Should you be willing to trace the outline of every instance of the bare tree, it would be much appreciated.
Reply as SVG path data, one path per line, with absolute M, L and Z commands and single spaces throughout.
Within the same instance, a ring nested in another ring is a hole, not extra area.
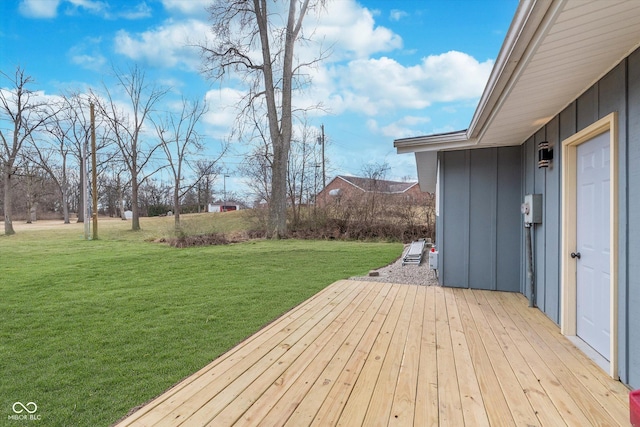
M 288 189 L 288 195 L 293 215 L 292 220 L 294 226 L 300 222 L 302 206 L 305 204 L 315 203 L 315 196 L 318 192 L 318 170 L 321 165 L 321 161 L 317 144 L 317 133 L 308 124 L 305 116 L 301 124 L 300 131 L 293 136 L 288 163 L 288 175 L 287 179 Z
M 369 209 L 365 209 L 364 216 L 367 220 L 376 218 L 378 211 L 378 206 L 381 195 L 382 185 L 390 168 L 388 163 L 376 163 L 369 163 L 362 166 L 361 172 L 364 177 L 369 179 L 370 183 L 370 187 L 366 193 L 368 200 L 365 202 Z
M 144 137 L 144 125 L 157 104 L 169 90 L 147 83 L 144 71 L 136 66 L 132 66 L 127 73 L 116 71 L 115 76 L 119 87 L 124 90 L 127 104 L 127 110 L 122 108 L 107 85 L 104 85 L 106 101 L 100 103 L 100 97 L 94 95 L 94 101 L 99 111 L 109 124 L 114 141 L 130 174 L 132 221 L 132 231 L 140 230 L 138 202 L 138 191 L 141 184 L 160 169 L 153 168 L 151 162 L 153 154 L 162 146 L 157 142 L 151 143 L 149 139 Z
M 73 151 L 72 137 L 74 128 L 74 119 L 77 113 L 69 99 L 63 97 L 63 106 L 57 108 L 58 112 L 44 127 L 48 138 L 44 138 L 38 143 L 31 144 L 28 156 L 41 167 L 52 179 L 58 190 L 65 224 L 69 224 L 69 199 L 71 187 L 70 177 L 74 175 L 69 173 L 70 163 Z
M 265 123 L 267 119 L 257 113 L 253 105 L 248 107 L 248 115 L 244 118 L 251 123 L 250 132 L 245 138 L 253 147 L 250 153 L 245 156 L 239 168 L 243 176 L 248 177 L 249 181 L 248 184 L 253 194 L 253 198 L 259 203 L 269 203 L 271 199 L 272 185 L 273 152 L 272 147 L 269 141 L 269 136 L 264 130 L 269 126 Z
M 52 178 L 59 190 L 65 223 L 69 223 L 69 212 L 70 196 L 72 192 L 72 183 L 81 186 L 86 170 L 83 155 L 89 152 L 89 142 L 91 135 L 91 124 L 89 114 L 91 101 L 87 95 L 75 92 L 62 95 L 56 110 L 57 114 L 46 124 L 45 129 L 48 136 L 32 146 L 32 159 L 38 163 Z M 110 143 L 108 129 L 99 115 L 96 120 L 97 143 L 96 147 L 98 173 L 114 160 L 116 153 L 108 150 Z M 79 199 L 78 206 L 83 206 L 86 195 L 84 191 L 78 191 Z M 84 222 L 85 209 L 78 209 L 78 222 Z M 74 176 L 75 167 L 79 172 L 79 179 L 74 181 L 70 177 Z
M 268 203 L 272 189 L 271 182 L 271 159 L 269 155 L 260 149 L 263 147 L 254 147 L 251 153 L 245 156 L 238 169 L 241 174 L 248 179 L 247 184 L 252 198 L 259 204 Z
M 195 186 L 197 195 L 198 212 L 206 211 L 209 203 L 210 203 L 213 191 L 212 188 L 217 178 L 222 172 L 222 168 L 218 164 L 218 159 L 212 160 L 200 160 L 196 161 L 194 170 L 195 174 L 196 182 Z
M 209 9 L 216 41 L 214 46 L 202 46 L 205 73 L 209 78 L 220 79 L 231 73 L 240 73 L 250 89 L 245 99 L 249 108 L 259 104 L 264 110 L 268 125 L 268 140 L 272 157 L 270 167 L 271 183 L 267 235 L 272 238 L 284 237 L 286 233 L 287 189 L 287 167 L 292 134 L 292 119 L 293 113 L 292 94 L 296 78 L 302 75 L 300 69 L 317 61 L 293 64 L 298 60 L 294 54 L 296 44 L 302 40 L 302 21 L 310 10 L 322 4 L 324 0 L 288 0 L 288 6 L 281 17 L 276 11 L 269 9 L 281 7 L 279 3 L 266 0 L 218 0 Z
M 180 202 L 183 195 L 197 185 L 197 181 L 188 186 L 184 185 L 185 168 L 189 165 L 190 156 L 202 150 L 201 138 L 197 131 L 196 127 L 202 117 L 207 111 L 206 104 L 196 100 L 190 101 L 183 99 L 181 105 L 181 109 L 177 114 L 167 113 L 164 118 L 154 121 L 154 126 L 164 152 L 166 156 L 173 180 L 173 203 L 175 227 L 177 233 L 180 229 Z M 200 178 L 204 178 L 211 173 L 211 169 L 220 159 L 225 151 L 224 147 L 218 159 L 210 163 L 209 173 L 200 175 Z
M 114 162 L 110 162 L 110 170 L 111 176 L 110 183 L 112 192 L 111 196 L 115 205 L 112 210 L 114 215 L 118 215 L 123 220 L 127 220 L 126 211 L 127 203 L 126 205 L 125 195 L 127 192 L 130 185 L 130 181 L 126 179 L 126 168 L 122 161 L 116 161 Z
M 71 93 L 63 96 L 63 101 L 65 106 L 62 121 L 59 126 L 68 126 L 68 131 L 66 135 L 69 144 L 73 147 L 70 152 L 74 158 L 79 171 L 78 188 L 82 188 L 82 183 L 87 172 L 84 155 L 89 152 L 89 143 L 91 135 L 91 124 L 89 112 L 90 108 L 90 101 L 89 96 L 78 93 Z M 80 190 L 76 193 L 79 195 L 77 214 L 77 222 L 85 222 L 85 213 L 83 208 L 87 195 L 84 190 Z M 109 143 L 105 137 L 97 139 L 97 151 L 101 151 Z M 109 130 L 97 123 L 96 130 L 101 129 L 105 132 Z
M 70 148 L 67 143 L 67 135 L 68 129 L 63 126 L 58 120 L 54 120 L 51 127 L 47 126 L 47 132 L 51 135 L 51 139 L 44 139 L 40 144 L 32 143 L 30 152 L 27 155 L 43 169 L 50 177 L 53 181 L 59 193 L 63 216 L 65 225 L 70 223 L 69 214 L 69 197 L 71 186 L 69 170 Z
M 12 76 L 0 71 L 0 75 L 9 81 L 11 85 L 9 90 L 0 89 L 0 120 L 8 123 L 10 127 L 6 129 L 0 127 L 0 139 L 2 143 L 0 147 L 0 167 L 2 174 L 4 197 L 4 228 L 6 236 L 15 234 L 12 223 L 12 178 L 16 171 L 16 162 L 22 151 L 25 144 L 31 139 L 33 135 L 55 112 L 46 105 L 30 87 L 33 82 L 32 78 L 26 74 L 24 70 L 18 67 Z
M 24 178 L 24 194 L 26 203 L 25 208 L 26 223 L 30 224 L 37 219 L 36 213 L 38 201 L 43 194 L 46 193 L 46 172 L 41 169 L 38 164 L 27 159 L 25 159 L 22 163 L 19 174 Z

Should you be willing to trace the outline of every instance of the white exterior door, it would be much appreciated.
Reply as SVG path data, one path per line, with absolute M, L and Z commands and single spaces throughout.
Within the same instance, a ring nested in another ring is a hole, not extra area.
M 610 272 L 610 166 L 610 138 L 609 131 L 577 146 L 577 249 L 572 255 L 576 262 L 577 322 L 577 335 L 606 359 L 610 361 L 610 319 L 611 315 L 610 296 L 611 283 Z

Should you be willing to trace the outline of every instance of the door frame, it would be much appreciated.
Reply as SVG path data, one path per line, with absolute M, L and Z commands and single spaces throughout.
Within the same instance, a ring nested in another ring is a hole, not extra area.
M 582 144 L 605 132 L 609 131 L 610 143 L 610 198 L 609 202 L 610 214 L 610 318 L 610 351 L 609 374 L 613 379 L 618 379 L 618 330 L 617 326 L 618 310 L 618 217 L 618 142 L 617 113 L 613 112 L 572 136 L 562 141 L 562 202 L 561 282 L 561 334 L 568 336 L 577 336 L 577 302 L 576 261 L 569 256 L 575 250 L 577 243 L 577 147 Z

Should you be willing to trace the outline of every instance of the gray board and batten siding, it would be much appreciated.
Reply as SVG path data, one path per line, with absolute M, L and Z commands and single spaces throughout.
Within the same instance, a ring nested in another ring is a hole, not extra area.
M 503 147 L 497 148 L 443 152 L 439 153 L 440 169 L 440 214 L 437 219 L 437 240 L 441 257 L 439 278 L 443 286 L 518 292 L 520 288 L 520 235 L 517 230 L 521 220 L 520 210 L 521 194 L 520 147 Z
M 636 50 L 521 145 L 517 146 L 439 152 L 440 170 L 440 211 L 437 220 L 437 239 L 440 253 L 439 280 L 443 286 L 521 292 L 527 296 L 524 228 L 520 207 L 525 194 L 534 193 L 543 195 L 543 220 L 533 231 L 536 296 L 534 304 L 556 323 L 560 323 L 561 225 L 561 142 L 614 111 L 618 113 L 618 175 L 619 179 L 618 208 L 618 346 L 620 379 L 631 387 L 640 388 L 640 50 Z M 553 149 L 553 161 L 550 169 L 537 168 L 537 143 L 548 140 Z

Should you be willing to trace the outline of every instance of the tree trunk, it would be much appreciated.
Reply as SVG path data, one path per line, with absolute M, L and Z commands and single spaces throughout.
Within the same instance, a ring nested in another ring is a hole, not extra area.
M 5 164 L 4 181 L 4 225 L 5 235 L 11 235 L 15 234 L 12 223 L 12 203 L 11 180 L 11 172 L 10 174 L 11 167 Z
M 86 172 L 84 165 L 85 164 L 83 160 L 81 160 L 80 174 L 79 187 L 80 185 L 79 198 L 79 203 L 77 211 L 77 223 L 84 223 L 85 215 L 85 201 L 86 193 L 84 185 L 84 176 Z
M 174 195 L 173 199 L 174 211 L 174 218 L 175 230 L 177 234 L 180 230 L 180 204 L 179 195 L 180 187 L 179 182 L 180 182 L 177 178 L 174 187 Z
M 122 220 L 126 220 L 125 209 L 126 205 L 125 207 L 124 192 L 121 184 L 120 175 L 119 173 L 116 178 L 117 196 L 117 198 L 119 206 L 119 215 Z
M 287 186 L 287 168 L 288 150 L 286 150 L 281 137 L 274 145 L 274 156 L 272 170 L 272 184 L 271 199 L 269 203 L 269 224 L 268 237 L 275 239 L 286 238 L 286 224 L 287 202 L 286 192 Z
M 138 184 L 137 177 L 134 175 L 131 182 L 132 197 L 132 201 L 131 205 L 132 209 L 132 231 L 139 231 L 140 229 L 139 215 L 138 200 Z
M 65 187 L 62 193 L 62 202 L 63 210 L 64 224 L 70 224 L 69 211 L 69 205 L 68 198 L 69 200 L 68 192 Z M 66 183 L 65 186 L 66 188 Z
M 26 217 L 26 221 L 27 225 L 32 223 L 33 211 L 32 207 L 31 195 L 27 194 Z

